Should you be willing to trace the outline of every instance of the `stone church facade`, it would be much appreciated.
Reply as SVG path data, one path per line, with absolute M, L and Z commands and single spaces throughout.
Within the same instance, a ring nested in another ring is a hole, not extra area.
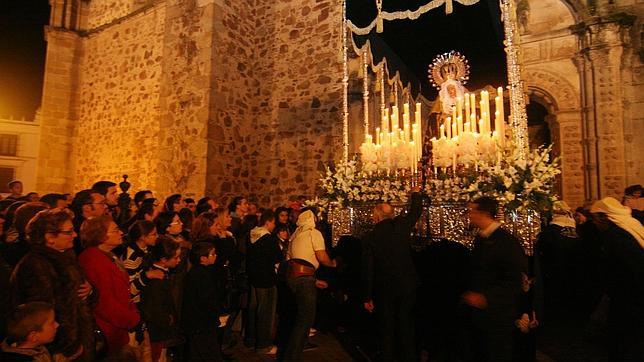
M 175 191 L 197 196 L 205 194 L 226 197 L 236 194 L 255 195 L 260 203 L 272 205 L 292 195 L 311 195 L 324 164 L 342 156 L 342 0 L 50 0 L 52 9 L 50 23 L 45 29 L 48 46 L 42 104 L 37 116 L 42 129 L 37 182 L 38 191 L 77 191 L 100 179 L 116 180 L 128 173 L 134 189 L 149 188 L 163 196 Z M 563 158 L 562 197 L 574 205 L 606 195 L 619 196 L 627 184 L 643 182 L 644 134 L 641 39 L 644 4 L 636 0 L 609 1 L 553 0 L 519 0 L 525 79 L 530 98 L 549 109 L 547 119 L 556 150 Z

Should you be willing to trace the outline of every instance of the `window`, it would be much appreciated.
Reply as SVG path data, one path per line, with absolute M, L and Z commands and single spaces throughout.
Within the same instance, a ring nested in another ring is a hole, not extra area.
M 0 155 L 7 156 L 16 156 L 17 152 L 18 136 L 9 134 L 0 134 Z
M 0 166 L 0 192 L 4 193 L 8 193 L 9 192 L 7 184 L 11 181 L 15 179 L 15 169 L 10 167 L 6 167 Z

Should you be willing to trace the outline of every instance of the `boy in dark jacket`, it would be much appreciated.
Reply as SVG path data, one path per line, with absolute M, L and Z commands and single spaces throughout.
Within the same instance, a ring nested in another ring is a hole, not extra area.
M 273 324 L 276 309 L 277 295 L 276 283 L 277 279 L 276 267 L 283 259 L 278 238 L 271 233 L 275 227 L 275 216 L 270 210 L 261 214 L 260 225 L 250 231 L 250 244 L 247 255 L 247 269 L 250 286 L 250 302 L 249 306 L 246 344 L 255 347 L 258 352 L 262 353 L 271 352 Z
M 52 342 L 55 338 L 58 325 L 55 319 L 55 313 L 52 305 L 44 302 L 32 302 L 18 306 L 11 315 L 7 323 L 7 339 L 1 344 L 0 360 L 5 361 L 27 361 L 48 362 L 53 360 L 45 345 Z M 78 357 L 79 353 L 73 357 Z
M 187 274 L 185 278 L 181 325 L 182 331 L 186 334 L 188 346 L 188 361 L 222 361 L 217 335 L 217 329 L 220 324 L 219 319 L 220 309 L 216 286 L 211 269 L 217 257 L 213 244 L 206 242 L 200 242 L 193 245 L 190 254 L 190 261 L 193 266 Z
M 180 261 L 181 257 L 181 252 L 180 245 L 168 237 L 164 236 L 160 236 L 151 251 L 151 259 L 153 264 L 150 270 L 158 270 L 164 273 L 164 279 L 152 279 L 142 291 L 141 298 L 140 309 L 149 331 L 150 337 L 153 361 L 158 361 L 167 342 L 177 337 L 177 315 L 171 291 L 169 276 L 170 269 L 176 267 Z

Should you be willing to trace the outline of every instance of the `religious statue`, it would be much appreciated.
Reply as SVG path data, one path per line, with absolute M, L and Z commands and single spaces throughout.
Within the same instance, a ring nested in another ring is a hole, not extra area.
M 442 115 L 450 115 L 454 106 L 455 108 L 458 97 L 463 98 L 468 91 L 464 86 L 467 82 L 469 78 L 469 66 L 465 57 L 458 52 L 452 51 L 437 56 L 429 67 L 429 78 L 432 83 L 439 91 L 439 96 Z

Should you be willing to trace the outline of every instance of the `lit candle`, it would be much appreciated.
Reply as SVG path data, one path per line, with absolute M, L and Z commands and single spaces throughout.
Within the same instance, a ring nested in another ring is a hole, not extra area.
M 409 113 L 404 113 L 403 116 L 404 137 L 405 142 L 409 142 L 410 140 L 410 117 Z M 407 104 L 404 105 L 408 106 Z
M 381 135 L 380 128 L 376 128 L 376 145 L 380 145 L 381 137 Z
M 456 123 L 457 121 L 457 115 L 456 108 L 454 105 L 452 108 L 452 116 L 451 118 L 453 123 Z M 456 136 L 455 134 L 452 136 Z
M 463 118 L 463 98 L 460 96 L 458 96 L 457 99 L 457 117 Z M 459 132 L 461 131 L 459 128 Z
M 466 122 L 470 122 L 471 109 L 470 108 L 470 95 L 466 93 L 464 99 L 464 106 L 465 118 Z
M 389 132 L 389 109 L 385 107 L 384 111 L 382 123 L 381 128 L 385 133 Z
M 485 134 L 484 127 L 484 123 L 483 119 L 480 119 L 478 123 L 479 123 L 479 132 L 481 135 Z
M 473 92 L 470 96 L 471 116 L 470 115 L 471 121 L 476 122 L 476 97 L 474 93 Z
M 452 138 L 452 126 L 451 117 L 447 117 L 446 124 L 447 122 L 445 129 L 446 127 L 447 134 L 447 138 L 450 139 Z
M 454 124 L 453 122 L 451 126 L 452 128 L 452 138 L 458 137 L 457 128 L 457 124 L 455 121 Z
M 398 107 L 396 106 L 392 106 L 391 117 L 391 125 L 392 125 L 391 129 L 392 131 L 398 128 L 399 124 L 398 123 L 399 119 L 398 118 Z
M 440 125 L 440 138 L 444 138 L 446 137 L 445 132 L 445 127 L 444 125 Z
M 462 115 L 457 117 L 457 129 L 458 135 L 462 134 L 463 130 L 463 120 Z
M 416 165 L 415 155 L 416 149 L 414 140 L 409 143 L 410 147 L 410 153 L 411 159 L 410 170 L 412 174 L 415 173 L 415 163 Z

